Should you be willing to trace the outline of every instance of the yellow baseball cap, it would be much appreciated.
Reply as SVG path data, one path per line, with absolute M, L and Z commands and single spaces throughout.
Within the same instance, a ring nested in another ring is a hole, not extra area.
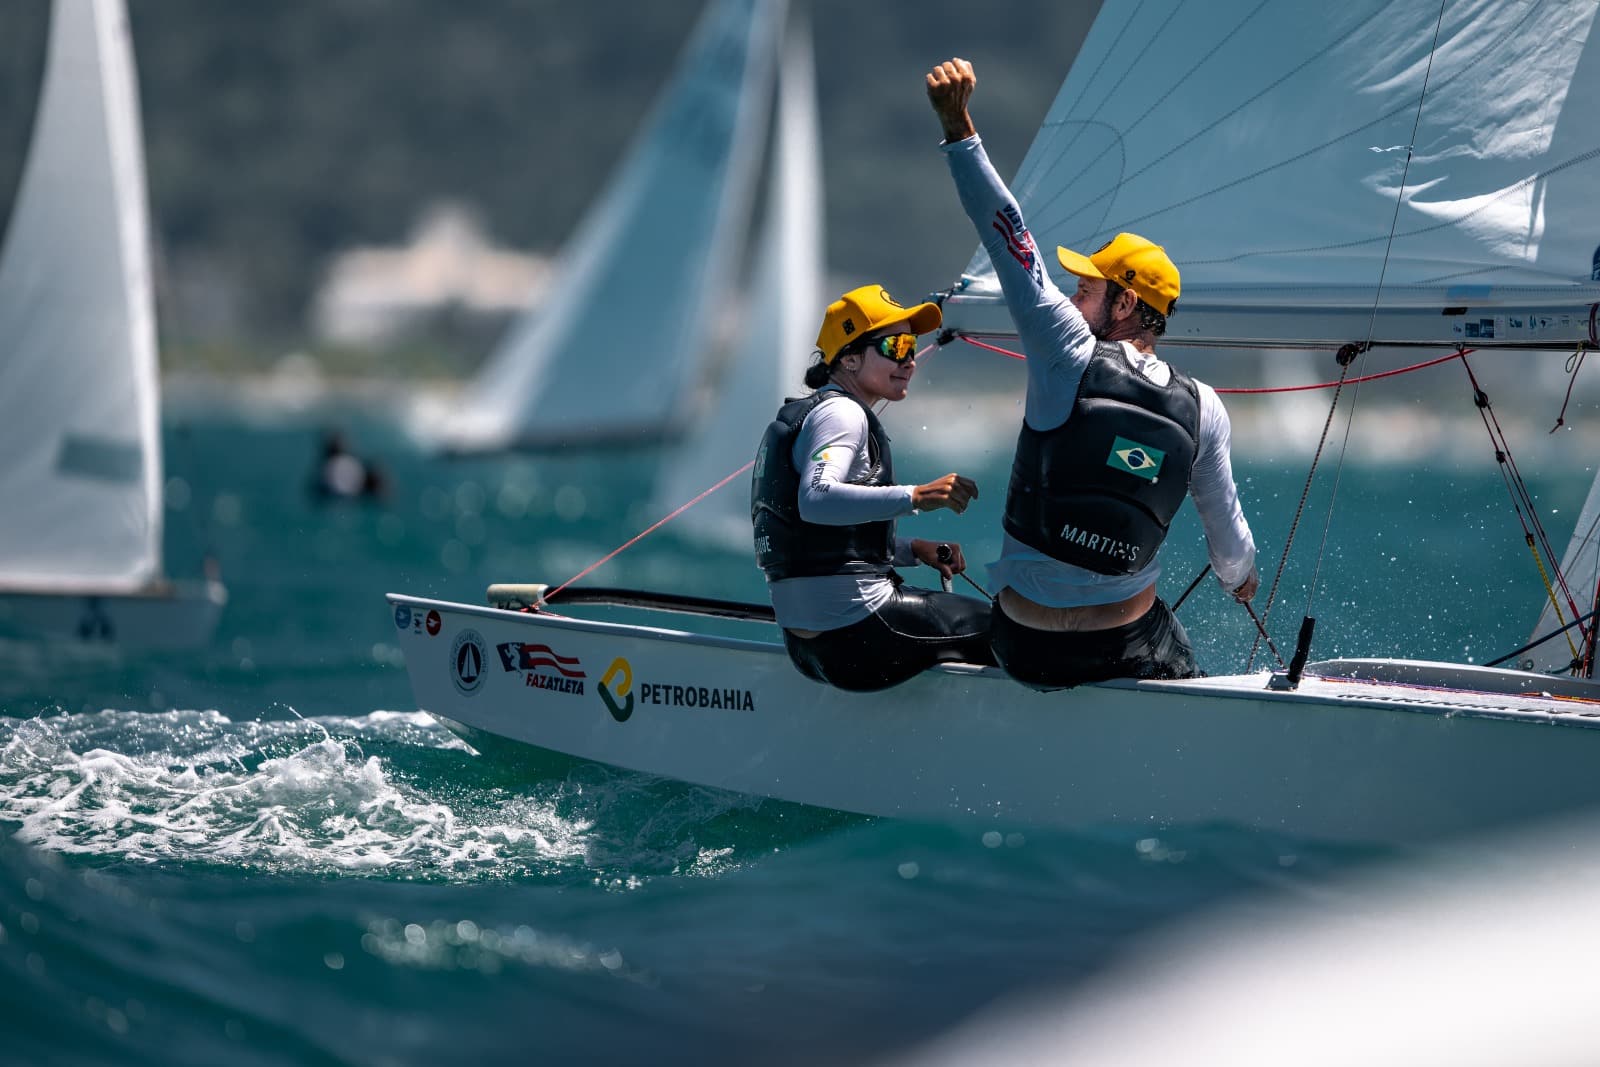
M 817 342 L 825 363 L 831 363 L 851 342 L 864 335 L 906 321 L 914 333 L 921 335 L 937 329 L 942 324 L 942 312 L 936 304 L 924 303 L 908 308 L 898 303 L 880 285 L 867 285 L 849 291 L 828 306 Z
M 1170 315 L 1175 307 L 1180 291 L 1180 273 L 1161 246 L 1135 234 L 1122 232 L 1088 257 L 1061 247 L 1057 248 L 1058 258 L 1063 268 L 1074 275 L 1111 281 L 1131 290 L 1141 299 L 1164 315 Z

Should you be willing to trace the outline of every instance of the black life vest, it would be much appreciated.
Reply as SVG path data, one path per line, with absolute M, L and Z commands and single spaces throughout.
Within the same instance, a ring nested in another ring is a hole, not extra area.
M 810 523 L 799 517 L 798 502 L 801 474 L 792 461 L 793 447 L 806 416 L 829 395 L 847 395 L 821 389 L 810 396 L 787 401 L 766 430 L 756 458 L 752 479 L 751 510 L 756 560 L 769 580 L 844 574 L 889 574 L 893 560 L 895 524 L 891 519 L 843 526 Z M 852 483 L 870 486 L 894 485 L 889 439 L 875 414 L 864 406 L 868 425 L 869 466 L 865 475 Z
M 1004 529 L 1017 540 L 1055 559 L 1103 574 L 1131 574 L 1145 567 L 1154 556 L 1187 492 L 1198 443 L 1199 397 L 1194 381 L 1173 367 L 1166 387 L 1151 382 L 1134 369 L 1120 344 L 1100 342 L 1086 367 L 1071 413 L 1064 423 L 1050 431 L 1035 431 L 1024 422 L 1017 444 L 1003 521 Z

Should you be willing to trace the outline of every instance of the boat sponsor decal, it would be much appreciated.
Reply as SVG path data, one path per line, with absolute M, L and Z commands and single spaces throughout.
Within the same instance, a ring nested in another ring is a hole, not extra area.
M 1036 244 L 1024 224 L 1017 207 L 1009 204 L 997 211 L 992 225 L 1002 237 L 1011 255 L 1029 274 L 1037 284 L 1043 284 Z
M 1116 436 L 1106 462 L 1107 466 L 1129 473 L 1154 483 L 1158 481 L 1158 475 L 1165 457 L 1164 451 Z
M 563 656 L 544 644 L 510 642 L 497 645 L 496 650 L 506 673 L 523 673 L 525 686 L 556 693 L 582 695 L 585 691 L 586 674 L 578 657 Z
M 631 716 L 635 703 L 632 691 L 633 681 L 631 666 L 625 658 L 618 657 L 612 663 L 597 684 L 597 690 L 612 717 L 618 722 L 625 722 Z M 625 698 L 625 702 L 619 703 L 618 697 Z
M 1092 532 L 1083 528 L 1076 527 L 1069 523 L 1064 525 L 1059 535 L 1062 540 L 1106 555 L 1113 559 L 1137 562 L 1140 546 Z
M 1597 246 L 1592 259 L 1591 280 L 1600 281 L 1600 246 Z
M 746 688 L 645 681 L 635 684 L 633 667 L 626 658 L 616 657 L 595 687 L 608 711 L 617 722 L 626 722 L 632 715 L 636 704 L 702 709 L 755 711 L 753 692 Z
M 475 692 L 484 684 L 487 655 L 487 646 L 480 634 L 474 630 L 468 629 L 460 632 L 454 640 L 450 654 L 451 676 L 457 690 L 469 695 Z
M 403 631 L 409 630 L 417 635 L 437 636 L 442 628 L 442 618 L 436 609 L 430 609 L 425 614 L 419 610 L 414 610 L 407 605 L 400 604 L 395 607 L 394 619 L 397 629 Z

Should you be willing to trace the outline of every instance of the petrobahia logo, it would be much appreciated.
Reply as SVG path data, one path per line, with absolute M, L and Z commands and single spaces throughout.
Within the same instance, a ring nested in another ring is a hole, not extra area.
M 456 688 L 464 694 L 474 693 L 483 684 L 487 654 L 487 647 L 480 634 L 474 630 L 468 629 L 460 632 L 453 642 L 450 657 L 451 676 Z

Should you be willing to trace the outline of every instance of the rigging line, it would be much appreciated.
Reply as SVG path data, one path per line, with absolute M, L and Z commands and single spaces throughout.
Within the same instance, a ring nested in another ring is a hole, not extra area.
M 1498 468 L 1512 498 L 1514 508 L 1528 544 L 1537 557 L 1540 550 L 1554 565 L 1558 558 L 1538 517 L 1535 503 L 1511 451 L 1508 440 L 1494 413 L 1486 392 L 1481 387 L 1468 361 L 1463 358 L 1462 363 L 1474 391 L 1474 400 L 1495 451 Z M 1556 582 L 1574 618 L 1580 613 L 1560 568 L 1555 566 Z
M 1337 407 L 1343 384 L 1342 379 L 1333 395 L 1317 447 L 1310 463 L 1306 481 L 1286 538 L 1262 613 L 1262 633 L 1265 633 L 1265 625 L 1276 599 L 1277 593 L 1306 504 Z M 1251 670 L 1260 645 L 1259 638 L 1253 644 L 1247 660 L 1246 671 Z M 1345 363 L 1342 368 L 1344 373 L 1348 373 L 1349 364 Z
M 1247 601 L 1239 601 L 1256 625 L 1259 639 L 1265 639 L 1269 649 L 1277 660 L 1280 668 L 1284 668 L 1287 665 L 1267 632 L 1263 618 L 1257 615 L 1253 607 Z
M 1213 391 L 1221 394 L 1265 394 L 1297 392 L 1332 388 L 1391 377 L 1427 368 L 1459 358 L 1477 350 L 1458 348 L 1448 355 L 1403 367 L 1359 377 L 1304 385 L 1254 388 L 1217 388 Z M 981 341 L 970 335 L 958 334 L 960 338 L 968 344 L 1019 360 L 1026 360 L 1024 355 L 993 344 Z
M 594 571 L 613 558 L 685 511 L 689 508 L 753 467 L 755 461 L 752 459 L 713 485 L 634 536 L 627 541 L 558 586 L 545 596 L 547 600 Z
M 1484 667 L 1495 667 L 1522 654 L 1531 650 L 1548 641 L 1565 633 L 1573 628 L 1595 619 L 1600 613 L 1600 609 L 1589 613 L 1551 632 L 1541 636 L 1509 653 L 1485 663 Z
M 1569 375 L 1569 379 L 1562 405 L 1555 423 L 1548 433 L 1553 434 L 1564 426 L 1566 414 L 1579 371 L 1589 347 L 1587 343 L 1580 342 L 1575 352 L 1567 360 L 1565 369 Z M 1591 311 L 1591 334 L 1594 329 L 1592 322 L 1593 318 L 1593 311 Z
M 1169 609 L 1175 614 L 1184 602 L 1193 592 L 1211 569 L 1211 564 L 1208 562 L 1197 575 L 1184 592 Z
M 691 499 L 678 507 L 572 577 L 554 588 L 544 599 L 550 599 L 562 590 L 575 583 L 664 525 L 753 467 L 756 462 L 752 459 Z M 917 353 L 914 359 L 919 358 L 937 348 L 937 343 L 930 343 Z M 880 408 L 887 403 L 886 399 L 880 403 Z
M 1376 321 L 1400 212 L 1404 203 L 1410 164 L 1414 157 L 1415 145 L 1428 92 L 1432 69 L 1442 31 L 1442 22 L 1447 0 L 1441 0 L 1434 35 L 1424 72 L 1414 120 L 1413 130 L 1407 146 L 1407 153 L 1397 189 L 1389 236 L 1378 275 L 1365 343 L 1360 348 L 1361 362 L 1364 367 L 1376 327 Z M 1327 507 L 1324 527 L 1307 592 L 1305 615 L 1308 619 L 1313 617 L 1313 607 L 1335 508 L 1359 395 L 1359 383 L 1353 393 Z

